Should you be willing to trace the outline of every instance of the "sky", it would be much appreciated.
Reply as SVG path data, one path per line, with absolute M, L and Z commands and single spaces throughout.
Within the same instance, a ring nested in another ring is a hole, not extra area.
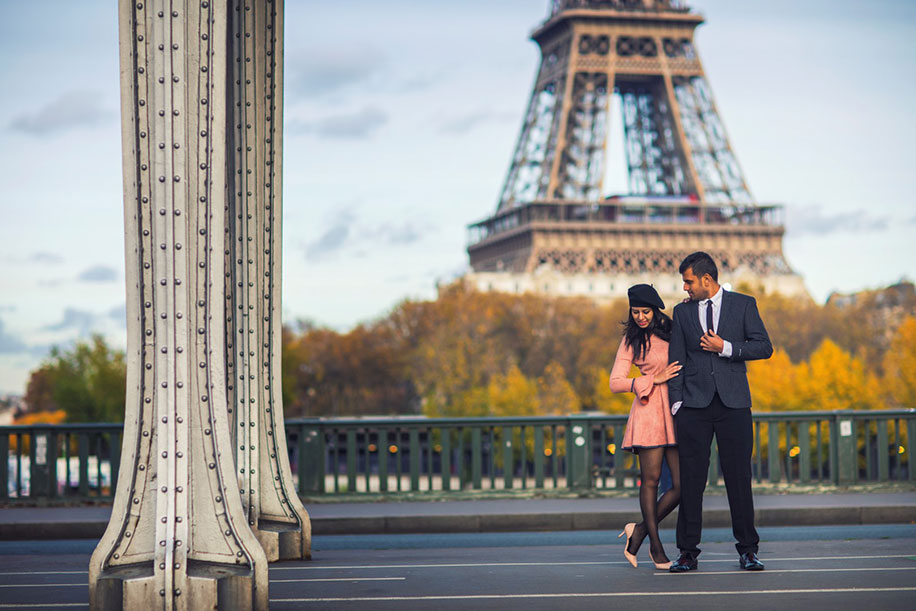
M 548 0 L 286 0 L 283 309 L 284 321 L 306 320 L 343 331 L 386 315 L 404 299 L 434 299 L 437 282 L 447 282 L 468 270 L 466 226 L 494 213 L 540 58 L 529 33 L 548 15 Z M 833 292 L 850 292 L 916 278 L 916 174 L 914 166 L 916 79 L 916 3 L 903 0 L 772 0 L 762 1 L 696 0 L 687 3 L 707 17 L 696 36 L 697 48 L 732 145 L 757 202 L 786 205 L 785 257 L 818 302 Z M 0 393 L 23 393 L 29 373 L 57 346 L 101 332 L 114 347 L 125 347 L 125 299 L 117 9 L 111 0 L 0 1 L 0 175 Z M 610 189 L 622 174 L 623 160 L 611 151 Z

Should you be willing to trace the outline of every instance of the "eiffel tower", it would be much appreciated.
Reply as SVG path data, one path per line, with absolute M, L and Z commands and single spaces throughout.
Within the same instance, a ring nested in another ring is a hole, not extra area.
M 672 0 L 552 0 L 549 17 L 531 34 L 541 51 L 541 61 L 520 134 L 495 214 L 470 226 L 468 253 L 473 271 L 465 277 L 482 290 L 590 295 L 597 302 L 622 297 L 632 282 L 651 282 L 667 297 L 683 297 L 677 268 L 684 255 L 702 249 L 715 256 L 725 281 L 746 281 L 788 294 L 805 294 L 801 278 L 792 272 L 782 253 L 782 206 L 759 204 L 754 200 L 726 134 L 694 44 L 694 31 L 705 19 L 682 3 Z M 629 193 L 605 198 L 603 194 L 612 100 L 619 95 Z

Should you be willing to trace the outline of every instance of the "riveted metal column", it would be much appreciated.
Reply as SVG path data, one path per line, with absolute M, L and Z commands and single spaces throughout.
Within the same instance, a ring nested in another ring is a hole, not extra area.
M 283 57 L 283 0 L 230 0 L 228 27 L 228 142 L 226 280 L 227 365 L 227 384 L 240 490 L 249 525 L 254 529 L 270 560 L 310 558 L 311 527 L 309 517 L 297 494 L 290 469 L 284 427 L 281 379 L 281 192 Z
M 125 238 L 128 329 L 126 414 L 119 477 L 109 526 L 89 561 L 90 604 L 93 609 L 266 609 L 268 605 L 267 558 L 245 519 L 235 477 L 225 390 L 224 258 L 225 198 L 226 5 L 205 0 L 122 0 L 119 6 L 125 207 Z

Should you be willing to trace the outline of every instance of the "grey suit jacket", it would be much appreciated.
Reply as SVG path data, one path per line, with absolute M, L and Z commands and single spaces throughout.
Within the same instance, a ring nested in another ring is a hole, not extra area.
M 768 334 L 759 314 L 754 298 L 739 293 L 724 291 L 717 334 L 732 344 L 732 356 L 726 359 L 714 353 L 702 350 L 700 340 L 703 333 L 698 314 L 699 302 L 689 302 L 678 304 L 673 311 L 673 327 L 669 350 L 669 362 L 679 362 L 682 366 L 679 374 L 668 382 L 669 396 L 671 404 L 682 400 L 682 407 L 703 408 L 709 406 L 716 391 L 726 407 L 735 408 L 751 408 L 751 397 L 747 378 L 745 361 L 770 358 L 773 350 Z

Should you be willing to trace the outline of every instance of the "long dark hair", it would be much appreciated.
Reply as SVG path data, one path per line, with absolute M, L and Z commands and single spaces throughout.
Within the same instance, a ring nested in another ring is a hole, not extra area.
M 624 327 L 623 335 L 627 346 L 633 348 L 634 358 L 643 358 L 647 352 L 650 336 L 654 335 L 665 341 L 670 341 L 671 336 L 672 322 L 671 318 L 657 307 L 650 306 L 653 313 L 652 322 L 644 329 L 640 328 L 632 317 L 632 308 L 628 308 L 627 320 L 621 323 Z

